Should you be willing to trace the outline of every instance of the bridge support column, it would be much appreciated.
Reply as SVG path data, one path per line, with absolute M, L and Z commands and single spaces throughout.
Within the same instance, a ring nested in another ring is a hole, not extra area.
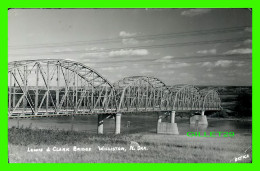
M 171 111 L 171 121 L 170 130 L 171 134 L 179 135 L 179 133 L 177 123 L 175 123 L 175 117 L 176 111 Z
M 162 121 L 162 117 L 159 115 L 157 122 L 157 132 L 158 134 L 160 132 L 159 128 L 160 130 L 160 125 Z
M 98 115 L 98 134 L 103 134 L 103 127 L 104 119 L 103 114 L 99 114 L 101 115 Z
M 171 123 L 175 123 L 175 115 L 176 111 L 172 111 L 171 114 Z
M 160 115 L 158 118 L 158 123 L 161 123 L 162 121 L 162 117 Z
M 121 124 L 121 113 L 117 113 L 115 117 L 115 134 L 120 134 Z
M 157 125 L 157 133 L 168 134 L 179 135 L 178 126 L 177 128 L 177 123 L 175 123 L 175 115 L 176 111 L 171 111 L 171 121 L 170 123 L 166 122 L 162 122 L 162 118 L 160 115 L 159 117 Z
M 207 116 L 206 118 L 205 111 L 202 111 L 201 115 L 199 116 L 198 123 L 200 125 L 208 125 Z

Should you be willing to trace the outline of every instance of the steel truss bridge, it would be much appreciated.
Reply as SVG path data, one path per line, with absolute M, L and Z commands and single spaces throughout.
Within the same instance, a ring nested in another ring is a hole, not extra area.
M 121 114 L 132 112 L 158 112 L 163 111 L 167 112 L 172 111 L 202 111 L 202 115 L 206 111 L 214 111 L 221 110 L 221 101 L 218 92 L 213 89 L 206 89 L 200 90 L 194 86 L 190 85 L 182 85 L 168 86 L 157 78 L 142 76 L 134 76 L 124 78 L 112 84 L 95 70 L 81 63 L 73 61 L 57 59 L 45 59 L 41 60 L 27 60 L 11 62 L 8 65 L 8 118 L 19 118 L 44 117 L 70 115 L 82 115 L 95 114 L 99 115 L 99 125 L 103 125 L 103 119 L 108 117 L 113 116 L 117 119 L 121 119 Z

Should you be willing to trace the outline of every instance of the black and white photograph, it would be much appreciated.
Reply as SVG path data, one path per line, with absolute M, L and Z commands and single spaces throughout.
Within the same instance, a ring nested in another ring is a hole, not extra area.
M 8 163 L 15 163 L 252 163 L 252 9 L 248 8 L 61 8 L 10 8 L 8 12 Z

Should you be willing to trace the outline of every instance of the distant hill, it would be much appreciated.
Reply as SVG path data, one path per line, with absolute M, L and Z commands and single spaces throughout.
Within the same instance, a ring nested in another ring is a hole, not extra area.
M 228 116 L 250 116 L 250 113 L 252 113 L 252 104 L 251 106 L 247 106 L 251 104 L 252 102 L 252 86 L 196 86 L 200 88 L 200 89 L 209 88 L 213 88 L 217 90 L 220 96 L 222 102 L 221 106 L 223 107 L 225 114 L 226 112 Z

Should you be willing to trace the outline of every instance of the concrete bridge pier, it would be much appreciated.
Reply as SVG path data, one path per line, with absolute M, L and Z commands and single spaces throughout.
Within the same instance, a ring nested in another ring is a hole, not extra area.
M 199 120 L 199 115 L 195 115 L 191 117 L 190 118 L 190 124 L 195 125 L 198 120 Z
M 171 111 L 171 134 L 179 135 L 179 133 L 177 123 L 175 123 L 175 117 L 176 111 Z
M 103 129 L 104 131 L 104 120 L 106 119 L 113 118 L 114 116 L 115 120 L 115 134 L 120 134 L 121 124 L 121 113 L 118 113 L 114 115 L 108 114 L 99 114 L 98 117 L 98 123 L 97 132 L 98 134 L 102 134 L 104 133 Z
M 98 134 L 103 134 L 103 130 L 104 118 L 103 114 L 99 114 L 98 117 Z
M 161 132 L 160 131 L 160 129 L 159 131 L 162 120 L 162 116 L 159 115 L 158 117 L 157 124 L 157 133 Z
M 115 117 L 115 134 L 120 134 L 121 124 L 121 113 L 117 113 Z
M 157 133 L 168 134 L 178 135 L 179 133 L 177 125 L 177 123 L 175 123 L 175 115 L 176 111 L 171 111 L 170 118 L 171 116 L 171 120 L 170 123 L 166 122 L 162 122 L 162 116 L 159 116 L 157 126 Z
M 171 123 L 175 123 L 175 117 L 176 111 L 171 111 Z
M 201 110 L 201 115 L 195 115 L 190 118 L 190 124 L 196 124 L 198 121 L 198 125 L 208 125 L 207 118 L 205 114 L 205 113 L 204 109 L 202 112 Z
M 199 115 L 198 124 L 201 125 L 208 125 L 207 117 L 206 117 L 204 109 L 201 113 L 200 117 Z

